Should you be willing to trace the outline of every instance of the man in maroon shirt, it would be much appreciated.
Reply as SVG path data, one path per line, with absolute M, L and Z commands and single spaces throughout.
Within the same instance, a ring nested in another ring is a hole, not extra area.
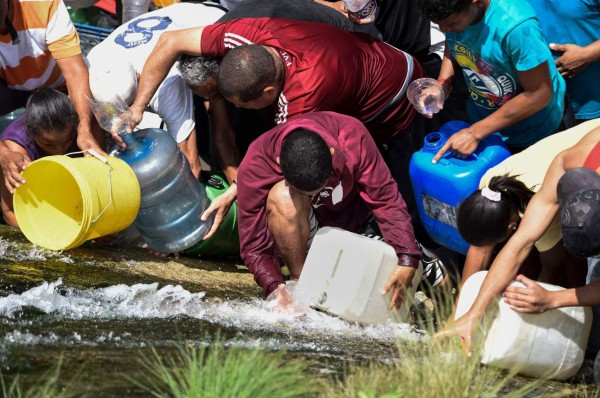
M 385 241 L 394 248 L 398 257 L 398 267 L 389 277 L 384 287 L 386 292 L 395 287 L 391 304 L 395 302 L 412 280 L 421 255 L 404 201 L 372 138 L 362 123 L 351 117 L 330 112 L 315 112 L 294 119 L 267 132 L 252 143 L 238 171 L 239 229 L 242 258 L 267 296 L 275 297 L 283 307 L 290 299 L 280 268 L 278 254 L 283 258 L 293 279 L 297 279 L 302 269 L 311 237 L 316 231 L 315 219 L 319 226 L 334 226 L 358 233 L 373 215 Z
M 328 25 L 292 20 L 264 18 L 249 18 L 184 30 L 168 32 L 163 34 L 144 67 L 141 77 L 137 97 L 131 107 L 134 125 L 140 120 L 144 109 L 158 86 L 179 56 L 185 54 L 224 57 L 231 49 L 252 44 L 258 44 L 271 67 L 268 75 L 257 93 L 257 97 L 245 102 L 235 96 L 227 99 L 238 106 L 259 109 L 273 104 L 276 108 L 276 122 L 280 124 L 299 115 L 314 111 L 332 111 L 353 116 L 365 124 L 377 142 L 389 141 L 394 135 L 406 131 L 417 113 L 404 95 L 410 81 L 423 77 L 423 69 L 412 56 L 367 35 L 347 32 Z M 236 72 L 224 75 L 220 72 L 219 85 L 235 77 Z M 249 72 L 256 74 L 265 71 L 253 69 Z

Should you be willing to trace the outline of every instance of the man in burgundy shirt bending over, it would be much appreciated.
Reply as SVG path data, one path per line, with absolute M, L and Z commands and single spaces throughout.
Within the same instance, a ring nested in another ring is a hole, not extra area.
M 238 221 L 242 258 L 267 296 L 277 299 L 283 308 L 292 301 L 280 269 L 278 255 L 282 257 L 289 269 L 292 279 L 298 279 L 305 261 L 307 250 L 318 226 L 338 227 L 359 233 L 372 218 L 377 222 L 384 240 L 394 248 L 398 257 L 398 267 L 389 277 L 384 288 L 385 292 L 395 288 L 390 305 L 399 304 L 404 290 L 410 285 L 421 255 L 404 201 L 371 136 L 362 123 L 351 117 L 330 112 L 316 112 L 296 118 L 265 133 L 252 143 L 238 170 Z
M 154 92 L 171 67 L 181 54 L 222 57 L 234 50 L 232 54 L 222 60 L 231 64 L 229 69 L 222 67 L 219 76 L 219 88 L 227 99 L 239 107 L 259 109 L 272 105 L 276 107 L 276 122 L 280 124 L 299 115 L 315 111 L 332 111 L 353 116 L 363 122 L 377 141 L 389 141 L 391 137 L 408 129 L 417 113 L 404 95 L 411 80 L 423 77 L 423 69 L 412 56 L 367 35 L 348 32 L 329 25 L 294 20 L 267 18 L 249 18 L 214 24 L 208 26 L 169 32 L 163 34 L 145 65 L 140 80 L 137 97 L 131 107 L 136 125 Z M 227 93 L 222 91 L 225 84 L 230 88 Z

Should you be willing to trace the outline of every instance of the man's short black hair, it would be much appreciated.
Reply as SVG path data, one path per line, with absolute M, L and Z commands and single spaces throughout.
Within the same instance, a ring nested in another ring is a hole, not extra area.
M 332 166 L 332 156 L 329 148 L 324 139 L 315 132 L 305 129 L 297 129 L 292 132 L 285 138 L 282 144 L 280 158 L 280 164 L 286 181 L 295 188 L 305 192 L 313 192 L 323 187 L 331 174 Z
M 420 8 L 424 17 L 432 21 L 438 22 L 445 19 L 454 13 L 459 13 L 465 10 L 472 2 L 472 0 L 417 0 L 418 5 Z
M 219 90 L 223 96 L 227 98 L 238 97 L 240 101 L 247 102 L 259 98 L 266 87 L 274 83 L 276 76 L 276 72 L 275 63 L 269 51 L 259 45 L 244 45 L 230 50 L 223 58 L 221 63 L 218 82 Z

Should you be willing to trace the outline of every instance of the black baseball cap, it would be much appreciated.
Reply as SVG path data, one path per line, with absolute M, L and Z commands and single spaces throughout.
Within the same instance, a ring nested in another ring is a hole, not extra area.
M 561 231 L 564 245 L 569 252 L 575 256 L 582 258 L 591 257 L 600 254 L 600 176 L 593 170 L 586 168 L 577 168 L 567 172 L 560 178 L 557 188 L 557 194 L 561 212 Z

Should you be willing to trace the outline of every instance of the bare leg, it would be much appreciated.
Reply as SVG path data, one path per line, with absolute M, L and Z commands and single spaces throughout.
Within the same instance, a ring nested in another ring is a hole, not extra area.
M 288 186 L 285 181 L 281 181 L 274 186 L 269 193 L 267 200 L 267 206 L 268 226 L 270 231 L 274 238 L 278 251 L 288 267 L 292 280 L 297 280 L 302 270 L 306 256 L 306 247 L 310 233 L 310 226 L 309 221 L 311 205 L 309 197 L 296 191 Z

